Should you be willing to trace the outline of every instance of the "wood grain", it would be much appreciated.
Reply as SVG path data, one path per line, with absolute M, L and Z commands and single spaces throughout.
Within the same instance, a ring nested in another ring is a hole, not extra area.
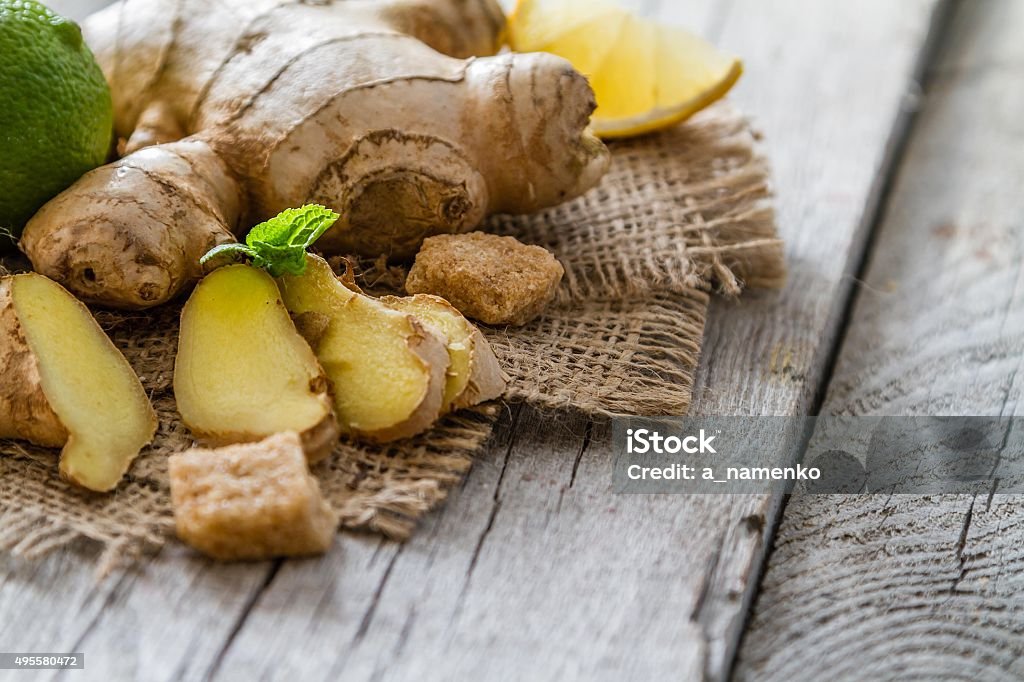
M 736 302 L 714 302 L 704 338 L 704 353 L 696 381 L 695 414 L 803 415 L 813 410 L 830 358 L 842 332 L 843 314 L 851 294 L 851 273 L 860 261 L 879 201 L 909 124 L 919 80 L 946 15 L 947 2 L 862 3 L 732 2 L 723 19 L 722 46 L 744 56 L 748 67 L 745 86 L 738 93 L 744 107 L 766 131 L 765 143 L 776 175 L 780 229 L 787 246 L 790 280 L 783 293 L 749 292 Z M 711 680 L 727 677 L 781 503 L 777 496 L 720 497 L 719 521 L 725 529 L 722 556 L 701 580 L 705 587 L 696 616 L 711 650 L 704 669 Z M 781 452 L 772 459 L 785 461 Z
M 94 587 L 88 549 L 69 550 L 33 568 L 6 558 L 0 566 L 0 614 L 15 614 L 19 624 L 4 629 L 4 650 L 39 650 L 76 644 L 87 654 L 90 677 L 121 679 L 284 678 L 343 679 L 624 679 L 726 677 L 779 501 L 763 497 L 612 496 L 607 431 L 580 418 L 511 408 L 495 442 L 447 506 L 429 518 L 412 542 L 400 546 L 369 537 L 345 536 L 324 560 L 223 567 L 210 565 L 178 548 Z M 714 308 L 699 376 L 698 412 L 798 414 L 812 406 L 837 337 L 850 289 L 849 272 L 857 261 L 906 118 L 906 106 L 941 0 L 871 0 L 857 4 L 798 0 L 703 0 L 691 4 L 701 27 L 747 60 L 748 73 L 736 96 L 763 128 L 777 173 L 780 219 L 794 274 L 785 292 L 758 294 Z M 646 0 L 646 9 L 669 19 L 686 21 L 679 2 Z
M 1024 4 L 1013 0 L 978 0 L 959 4 L 947 46 L 930 76 L 924 106 L 867 269 L 823 412 L 852 415 L 1023 415 L 1024 355 L 1024 172 L 1024 44 L 1020 41 Z M 1024 496 L 795 497 L 789 502 L 741 657 L 738 680 L 894 679 L 910 673 L 917 679 L 1011 680 L 1024 678 Z

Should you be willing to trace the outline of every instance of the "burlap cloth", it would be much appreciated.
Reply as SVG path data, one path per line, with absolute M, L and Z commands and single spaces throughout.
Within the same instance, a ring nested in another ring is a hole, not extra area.
M 484 330 L 512 381 L 507 399 L 553 409 L 570 408 L 593 414 L 679 414 L 687 411 L 711 291 L 737 294 L 743 286 L 778 286 L 784 277 L 784 266 L 769 199 L 768 171 L 746 119 L 727 104 L 720 104 L 674 130 L 614 145 L 614 167 L 601 186 L 582 199 L 531 217 L 498 217 L 486 228 L 549 248 L 564 264 L 567 273 L 555 304 L 542 320 L 523 328 Z M 96 495 L 71 487 L 57 476 L 57 452 L 20 442 L 0 441 L 0 548 L 32 557 L 84 537 L 103 544 L 102 564 L 108 566 L 162 545 L 174 533 L 167 472 L 167 456 L 193 445 L 177 416 L 171 385 L 180 307 L 173 305 L 146 314 L 97 313 L 98 319 L 137 370 L 161 417 L 156 441 L 140 455 L 125 481 L 113 494 Z M 343 527 L 380 532 L 400 540 L 409 536 L 418 518 L 438 504 L 470 468 L 474 454 L 488 441 L 499 405 L 453 415 L 425 436 L 385 448 L 341 442 L 332 457 L 314 469 L 327 498 L 339 512 Z M 394 283 L 396 271 L 373 268 L 361 275 L 371 289 Z

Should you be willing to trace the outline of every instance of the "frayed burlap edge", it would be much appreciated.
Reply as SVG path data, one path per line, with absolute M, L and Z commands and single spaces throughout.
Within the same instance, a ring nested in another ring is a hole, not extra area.
M 485 330 L 506 370 L 515 378 L 508 396 L 550 409 L 577 409 L 589 414 L 668 415 L 688 412 L 711 291 L 736 296 L 745 286 L 781 287 L 786 275 L 782 244 L 777 236 L 767 162 L 758 149 L 757 138 L 743 115 L 724 102 L 684 125 L 659 134 L 614 144 L 613 166 L 601 186 L 583 198 L 532 217 L 497 217 L 489 228 L 550 249 L 564 265 L 566 273 L 554 305 L 543 318 L 523 328 Z

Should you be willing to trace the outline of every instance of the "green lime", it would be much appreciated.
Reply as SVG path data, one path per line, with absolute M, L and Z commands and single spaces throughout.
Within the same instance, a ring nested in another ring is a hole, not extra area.
M 72 184 L 85 173 L 103 163 L 109 153 L 113 127 L 112 103 L 108 86 L 77 24 L 56 14 L 34 0 L 0 0 L 0 228 L 17 238 L 25 224 L 42 205 Z

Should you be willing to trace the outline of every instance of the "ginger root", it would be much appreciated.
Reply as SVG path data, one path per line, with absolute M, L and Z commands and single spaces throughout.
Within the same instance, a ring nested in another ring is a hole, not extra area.
M 490 345 L 478 329 L 447 301 L 439 297 L 427 295 L 417 295 L 403 298 L 387 297 L 380 300 L 388 306 L 412 315 L 442 332 L 446 338 L 450 364 L 447 374 L 443 400 L 443 412 L 472 406 L 501 397 L 507 387 L 507 379 L 501 369 Z
M 278 282 L 285 305 L 296 318 L 299 330 L 310 343 L 333 386 L 336 412 L 342 430 L 359 437 L 378 442 L 386 442 L 419 434 L 434 424 L 442 412 L 449 359 L 446 342 L 441 333 L 422 323 L 415 317 L 390 308 L 381 302 L 346 287 L 322 258 L 309 254 L 304 275 L 283 275 Z
M 136 373 L 92 317 L 87 308 L 56 283 L 40 275 L 32 273 L 0 278 L 0 437 L 22 439 L 47 447 L 61 447 L 60 476 L 92 491 L 105 492 L 116 487 L 142 448 L 151 441 L 157 426 L 157 417 Z
M 200 257 L 214 246 L 236 241 L 230 228 L 238 223 L 242 203 L 237 185 L 226 166 L 206 143 L 193 140 L 144 149 L 111 165 L 89 172 L 68 190 L 45 205 L 30 222 L 35 228 L 23 233 L 20 246 L 31 259 L 37 271 L 65 285 L 83 300 L 124 309 L 142 309 L 166 301 L 168 291 L 177 291 L 201 278 Z
M 126 139 L 124 160 L 92 172 L 44 208 L 27 226 L 21 245 L 37 271 L 56 279 L 85 300 L 134 310 L 164 303 L 197 279 L 196 253 L 245 233 L 248 227 L 291 206 L 322 202 L 343 217 L 319 242 L 325 252 L 410 258 L 426 236 L 470 231 L 493 213 L 528 213 L 569 200 L 593 187 L 608 169 L 609 151 L 586 129 L 596 102 L 587 81 L 566 61 L 548 54 L 494 55 L 505 20 L 495 0 L 400 0 L 292 3 L 287 0 L 181 0 L 172 11 L 163 0 L 124 0 L 87 20 L 84 32 L 112 87 L 117 135 Z
M 307 342 L 299 335 L 282 301 L 275 281 L 266 272 L 243 264 L 219 268 L 201 281 L 183 308 L 174 377 L 175 398 L 181 418 L 197 439 L 210 446 L 257 441 L 280 432 L 294 431 L 300 434 L 309 460 L 314 463 L 330 454 L 339 436 L 328 380 Z
M 171 492 L 177 534 L 180 539 L 211 557 L 221 560 L 258 560 L 278 557 L 322 554 L 330 547 L 337 527 L 337 517 L 322 496 L 316 479 L 309 473 L 300 436 L 293 432 L 285 432 L 256 443 L 229 446 L 216 450 L 194 449 L 172 455 L 169 461 Z

